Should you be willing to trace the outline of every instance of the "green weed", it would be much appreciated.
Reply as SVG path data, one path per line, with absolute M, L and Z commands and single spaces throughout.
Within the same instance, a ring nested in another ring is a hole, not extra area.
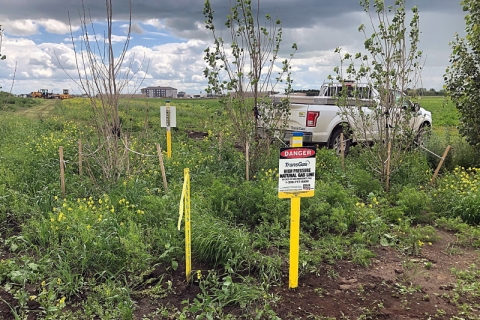
M 444 216 L 450 218 L 454 218 L 459 217 L 465 222 L 472 224 L 478 224 L 480 221 L 480 215 L 478 209 L 480 206 L 480 197 L 477 196 L 480 185 L 480 179 L 478 179 L 480 172 L 480 168 L 470 168 L 466 169 L 461 167 L 456 167 L 452 173 L 448 173 L 442 180 L 437 183 L 437 188 L 431 191 L 434 206 L 433 209 Z

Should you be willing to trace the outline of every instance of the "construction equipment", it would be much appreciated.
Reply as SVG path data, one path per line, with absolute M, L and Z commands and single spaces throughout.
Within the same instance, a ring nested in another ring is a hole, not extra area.
M 71 97 L 70 93 L 69 95 L 69 90 L 67 89 L 63 89 L 63 94 L 60 94 L 59 97 L 61 100 L 68 99 L 72 98 Z
M 56 94 L 52 92 L 48 92 L 48 89 L 40 89 L 36 92 L 31 92 L 30 95 L 33 98 L 55 99 L 62 99 L 60 100 L 69 99 L 73 97 L 69 94 L 69 89 L 63 89 L 63 93 L 61 94 Z
M 31 92 L 31 94 L 30 94 L 32 98 L 48 98 L 49 92 L 48 94 L 48 89 L 40 89 L 36 92 Z

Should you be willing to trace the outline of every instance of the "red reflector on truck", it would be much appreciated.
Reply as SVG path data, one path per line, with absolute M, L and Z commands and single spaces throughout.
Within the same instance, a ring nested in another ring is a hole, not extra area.
M 306 123 L 306 127 L 315 127 L 317 123 L 317 120 L 320 114 L 320 112 L 318 111 L 309 111 L 307 112 Z

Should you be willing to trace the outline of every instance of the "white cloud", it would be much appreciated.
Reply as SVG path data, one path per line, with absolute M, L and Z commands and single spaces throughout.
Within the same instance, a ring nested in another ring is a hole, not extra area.
M 51 65 L 51 67 L 69 70 L 72 70 L 76 69 L 75 54 L 71 47 L 63 44 L 54 44 L 48 43 L 50 44 L 43 44 L 39 46 L 42 50 L 49 58 Z
M 162 22 L 158 19 L 149 19 L 143 22 L 144 24 L 153 26 L 159 30 L 163 28 L 164 28 L 164 26 Z
M 105 39 L 102 35 L 98 34 L 94 37 L 92 34 L 88 34 L 88 39 L 91 45 L 92 45 L 97 41 L 99 45 L 103 46 L 103 42 Z M 127 36 L 120 35 L 116 35 L 112 34 L 112 44 L 125 42 L 127 40 Z M 84 40 L 84 35 L 79 35 L 81 36 L 73 37 L 73 41 L 74 41 L 76 47 L 79 47 Z M 72 38 L 64 38 L 63 41 L 70 43 L 72 42 Z
M 62 44 L 47 43 L 37 44 L 31 40 L 23 38 L 13 38 L 6 37 L 3 41 L 2 51 L 9 57 L 1 63 L 5 63 L 0 70 L 0 82 L 4 84 L 10 82 L 15 76 L 15 83 L 12 91 L 19 93 L 25 93 L 35 91 L 40 87 L 60 90 L 63 87 L 68 87 L 63 82 L 67 81 L 69 78 L 61 66 L 67 70 L 75 69 L 73 49 L 69 46 Z M 58 83 L 62 83 L 61 87 Z
M 190 87 L 195 91 L 204 90 L 205 84 L 205 79 L 203 75 L 203 71 L 205 67 L 203 60 L 203 50 L 207 45 L 205 42 L 197 40 L 192 40 L 182 43 L 171 43 L 157 46 L 150 48 L 139 46 L 134 47 L 129 50 L 126 56 L 126 61 L 131 62 L 133 71 L 141 67 L 145 74 L 140 72 L 137 76 L 141 78 L 145 77 L 143 86 L 154 85 L 167 85 L 175 87 L 180 90 L 188 91 Z
M 52 69 L 50 68 L 44 68 L 40 69 L 32 69 L 32 74 L 34 77 L 41 78 L 48 78 L 52 77 L 53 73 Z
M 23 19 L 25 20 L 6 21 L 4 27 L 7 25 L 7 30 L 8 34 L 11 34 L 17 36 L 28 36 L 36 34 L 39 32 L 38 27 L 38 26 L 33 20 L 27 19 Z
M 45 28 L 45 29 L 48 33 L 59 34 L 66 34 L 70 33 L 70 25 L 64 23 L 60 21 L 53 19 L 42 19 L 37 21 L 37 24 L 40 25 Z M 79 26 L 75 26 L 71 25 L 72 31 L 75 31 L 79 29 Z
M 7 34 L 15 36 L 30 36 L 35 35 L 40 33 L 40 27 L 45 28 L 45 31 L 52 34 L 66 34 L 70 33 L 70 26 L 60 21 L 52 19 L 41 19 L 37 20 L 23 19 L 18 20 L 7 20 L 3 22 L 3 26 L 6 30 Z M 72 31 L 77 31 L 79 28 L 79 26 L 71 25 Z
M 124 36 L 112 35 L 112 43 L 126 42 L 125 41 L 127 40 L 127 36 Z
M 199 75 L 193 75 L 191 78 L 192 81 L 195 82 L 200 83 L 204 81 L 204 77 Z

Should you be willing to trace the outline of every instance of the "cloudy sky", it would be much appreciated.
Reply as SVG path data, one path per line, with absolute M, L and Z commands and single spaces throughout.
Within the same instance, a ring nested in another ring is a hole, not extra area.
M 1 51 L 8 59 L 0 62 L 0 85 L 4 90 L 16 93 L 28 93 L 45 87 L 56 93 L 68 88 L 75 93 L 80 93 L 74 80 L 78 79 L 70 30 L 75 40 L 81 35 L 79 15 L 82 0 L 0 0 L 0 23 L 5 30 Z M 207 83 L 202 73 L 205 67 L 203 50 L 212 43 L 212 35 L 204 28 L 203 5 L 205 0 L 132 0 L 132 32 L 125 65 L 141 70 L 136 74 L 142 78 L 144 83 L 134 82 L 125 90 L 133 90 L 135 85 L 143 87 L 151 85 L 171 86 L 191 94 L 204 92 Z M 297 43 L 298 49 L 292 62 L 295 89 L 317 89 L 339 63 L 339 57 L 333 53 L 336 46 L 353 53 L 363 49 L 364 36 L 357 31 L 360 24 L 369 24 L 368 18 L 359 5 L 359 0 L 261 0 L 262 13 L 268 13 L 281 19 L 283 30 L 283 54 L 287 57 L 292 43 Z M 458 0 L 408 0 L 407 7 L 418 5 L 420 12 L 420 23 L 421 31 L 420 46 L 426 58 L 425 65 L 422 75 L 423 87 L 441 89 L 443 85 L 443 76 L 450 52 L 449 43 L 456 32 L 462 33 L 464 29 L 464 14 Z M 120 52 L 125 41 L 129 12 L 128 0 L 114 0 L 113 16 L 115 20 L 113 32 L 116 52 Z M 105 28 L 106 9 L 104 0 L 83 0 L 99 37 L 103 36 Z M 229 0 L 211 0 L 217 23 L 222 26 L 228 11 Z M 77 50 L 81 43 L 76 40 Z

